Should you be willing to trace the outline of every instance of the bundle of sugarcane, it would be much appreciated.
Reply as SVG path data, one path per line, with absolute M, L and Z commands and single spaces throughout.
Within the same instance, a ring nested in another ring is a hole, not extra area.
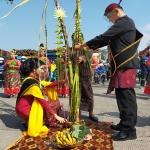
M 69 121 L 72 122 L 79 122 L 79 114 L 80 98 L 80 93 L 79 78 L 79 69 L 78 64 L 75 64 L 75 66 L 73 70 L 73 65 L 71 61 L 68 62 L 69 67 L 70 79 L 70 86 L 71 84 L 70 89 L 71 89 L 70 92 L 70 104 L 69 117 Z
M 69 121 L 75 122 L 79 122 L 79 115 L 80 99 L 80 90 L 79 79 L 80 81 L 79 76 L 79 66 L 77 62 L 75 60 L 74 63 L 76 64 L 72 64 L 71 60 L 70 62 L 69 60 L 69 69 L 70 75 L 71 89 L 72 96 L 70 102 L 70 108 L 69 117 Z M 74 43 L 79 43 L 83 42 L 80 26 L 81 20 L 80 21 L 81 16 L 80 18 L 81 9 L 80 4 L 80 0 L 76 0 L 76 9 L 74 17 L 75 17 L 75 32 L 72 36 L 73 42 L 73 45 L 75 44 Z M 74 49 L 72 48 L 72 52 L 73 59 L 77 59 L 79 55 L 79 52 L 74 52 Z M 73 67 L 74 65 L 74 70 L 72 69 Z M 71 46 L 73 47 L 75 46 L 73 46 Z
M 56 32 L 58 33 L 56 38 L 60 40 L 55 43 L 58 45 L 62 44 L 62 42 L 60 39 L 64 38 L 66 47 L 66 50 L 64 58 L 64 63 L 68 64 L 69 70 L 69 80 L 70 84 L 69 103 L 70 108 L 69 113 L 69 121 L 72 122 L 79 122 L 79 114 L 80 98 L 80 94 L 79 77 L 79 68 L 78 63 L 76 63 L 74 64 L 70 58 L 70 57 L 66 56 L 71 52 L 68 51 L 71 51 L 69 48 L 68 41 L 68 37 L 66 31 L 66 29 L 63 18 L 66 16 L 65 11 L 61 8 L 60 8 L 57 0 L 54 0 L 55 2 L 56 7 L 55 12 L 55 17 L 58 18 L 58 22 L 59 22 L 57 26 L 58 26 L 58 30 Z M 76 32 L 74 33 L 78 33 L 74 36 L 77 38 L 80 43 L 79 33 L 80 35 L 80 19 L 79 15 L 81 11 L 80 10 L 80 1 L 78 1 L 77 0 L 75 17 L 76 21 Z M 62 63 L 59 61 L 57 67 L 61 68 Z M 74 55 L 78 56 L 78 53 L 74 52 L 74 50 L 72 49 L 72 54 L 77 53 Z M 60 69 L 58 69 L 58 73 L 60 74 Z M 62 55 L 61 51 L 57 51 L 60 52 L 61 57 Z M 62 38 L 61 33 L 63 33 L 63 37 Z M 56 48 L 59 49 L 59 48 L 60 47 Z M 61 59 L 57 59 L 59 60 Z M 66 68 L 66 65 L 65 66 Z

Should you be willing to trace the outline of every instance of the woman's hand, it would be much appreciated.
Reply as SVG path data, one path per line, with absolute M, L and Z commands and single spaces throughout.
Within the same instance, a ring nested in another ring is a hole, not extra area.
M 68 123 L 67 119 L 61 117 L 56 114 L 54 114 L 54 116 L 56 119 L 57 120 L 61 123 Z
M 83 56 L 79 56 L 76 60 L 77 65 L 78 64 L 82 62 L 83 60 Z
M 47 65 L 43 65 L 43 68 L 46 69 L 49 67 Z
M 12 65 L 10 65 L 10 68 L 14 68 L 14 66 Z
M 12 66 L 8 61 L 7 66 L 7 67 L 11 67 Z

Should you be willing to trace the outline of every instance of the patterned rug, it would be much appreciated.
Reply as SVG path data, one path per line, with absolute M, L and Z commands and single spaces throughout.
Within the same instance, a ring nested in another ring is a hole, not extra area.
M 113 123 L 107 122 L 100 122 L 96 123 L 96 122 L 87 121 L 86 123 L 86 127 L 92 129 L 92 139 L 88 141 L 84 141 L 77 147 L 70 150 L 113 150 L 113 142 L 111 138 L 112 132 L 111 128 L 110 130 L 110 125 Z M 47 135 L 35 137 L 24 136 L 14 143 L 8 148 L 5 150 L 59 150 L 53 144 L 52 146 L 51 140 L 50 140 L 52 136 L 56 131 L 57 130 L 52 130 L 52 132 Z

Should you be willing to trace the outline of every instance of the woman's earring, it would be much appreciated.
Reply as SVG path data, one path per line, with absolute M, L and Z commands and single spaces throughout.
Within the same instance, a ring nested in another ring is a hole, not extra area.
M 36 79 L 36 71 L 34 69 L 34 76 Z

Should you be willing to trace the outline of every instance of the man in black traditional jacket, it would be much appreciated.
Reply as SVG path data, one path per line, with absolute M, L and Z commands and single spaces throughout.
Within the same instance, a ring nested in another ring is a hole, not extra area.
M 113 135 L 112 138 L 115 140 L 121 140 L 136 139 L 136 131 L 135 127 L 137 120 L 137 110 L 136 95 L 134 89 L 136 82 L 136 74 L 139 67 L 139 60 L 137 57 L 137 49 L 140 41 L 143 35 L 137 30 L 134 23 L 132 19 L 127 16 L 124 12 L 122 7 L 120 5 L 121 0 L 120 0 L 119 4 L 114 3 L 109 5 L 106 9 L 104 15 L 109 21 L 113 23 L 113 25 L 107 31 L 92 39 L 83 44 L 79 43 L 75 45 L 75 50 L 80 50 L 86 47 L 94 50 L 95 49 L 108 45 L 109 45 L 111 58 L 110 63 L 110 82 L 107 93 L 110 93 L 115 87 L 116 97 L 117 103 L 120 114 L 120 122 L 116 125 L 111 125 L 111 129 L 119 131 L 118 133 Z

